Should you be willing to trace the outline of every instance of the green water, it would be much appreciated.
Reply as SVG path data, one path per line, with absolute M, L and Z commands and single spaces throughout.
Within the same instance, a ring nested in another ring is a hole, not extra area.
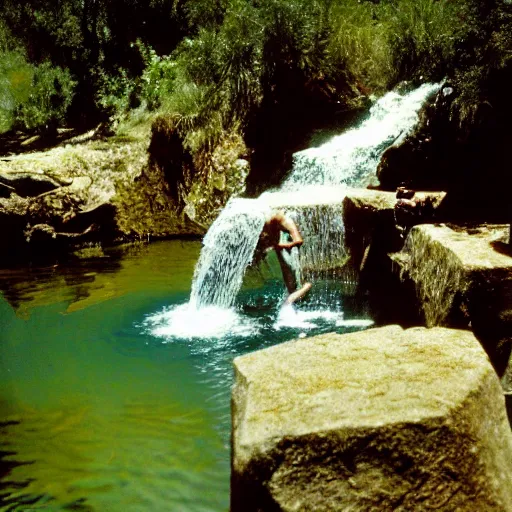
M 239 299 L 238 310 L 259 327 L 253 336 L 226 335 L 223 339 L 167 339 L 156 337 L 143 326 L 145 318 L 169 306 L 186 303 L 200 243 L 173 241 L 136 247 L 127 252 L 113 252 L 102 258 L 41 269 L 0 271 L 0 511 L 63 510 L 98 511 L 227 511 L 229 506 L 229 460 L 231 363 L 234 356 L 298 336 L 297 328 L 276 330 L 272 327 L 282 290 L 281 282 L 253 273 Z M 321 323 L 310 334 L 333 328 Z M 346 299 L 344 308 L 358 308 Z

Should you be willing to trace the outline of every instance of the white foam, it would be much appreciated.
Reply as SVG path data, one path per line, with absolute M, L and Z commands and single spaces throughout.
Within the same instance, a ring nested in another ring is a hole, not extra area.
M 343 319 L 343 312 L 324 309 L 309 311 L 305 311 L 297 309 L 292 305 L 284 305 L 280 310 L 274 326 L 276 330 L 284 328 L 289 328 L 310 330 L 319 327 L 319 324 L 331 323 L 336 327 L 359 328 L 367 328 L 373 325 L 374 321 L 370 319 Z
M 343 319 L 336 321 L 336 326 L 339 327 L 346 327 L 365 328 L 370 327 L 374 325 L 374 321 L 370 319 Z
M 293 305 L 285 304 L 280 310 L 277 318 L 274 327 L 277 330 L 284 328 L 311 329 L 318 327 L 318 323 L 313 322 L 313 320 L 319 320 L 323 323 L 328 322 L 334 323 L 341 320 L 343 316 L 343 313 L 329 310 L 320 310 L 308 311 L 298 310 L 293 307 Z
M 223 308 L 212 306 L 197 309 L 190 303 L 169 307 L 160 312 L 147 317 L 143 325 L 150 334 L 169 342 L 176 339 L 209 338 L 219 339 L 231 335 L 242 337 L 256 335 L 259 329 L 257 325 L 241 315 L 234 309 Z

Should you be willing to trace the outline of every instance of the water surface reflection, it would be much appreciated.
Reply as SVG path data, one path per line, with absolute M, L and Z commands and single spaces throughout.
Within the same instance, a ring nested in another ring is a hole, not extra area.
M 302 330 L 288 325 L 276 330 L 277 306 L 283 292 L 281 282 L 270 274 L 251 274 L 238 302 L 238 313 L 256 329 L 249 337 L 228 333 L 216 340 L 153 335 L 146 321 L 155 314 L 187 303 L 195 263 L 200 249 L 200 243 L 172 241 L 133 248 L 127 252 L 106 253 L 106 257 L 43 269 L 3 271 L 0 276 L 0 403 L 0 511 L 58 510 L 109 511 L 227 511 L 229 500 L 229 398 L 234 356 L 298 336 Z M 346 316 L 362 314 L 354 299 L 339 297 L 335 309 Z M 330 321 L 319 319 L 308 334 L 337 328 Z

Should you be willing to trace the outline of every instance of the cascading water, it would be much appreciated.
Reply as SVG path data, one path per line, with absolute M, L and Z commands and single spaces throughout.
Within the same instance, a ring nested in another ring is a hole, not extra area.
M 296 153 L 293 160 L 293 168 L 281 188 L 288 192 L 277 192 L 263 195 L 271 203 L 273 194 L 279 197 L 284 210 L 295 213 L 296 221 L 307 243 L 300 249 L 300 260 L 304 280 L 314 282 L 329 276 L 336 279 L 345 294 L 351 295 L 355 292 L 356 280 L 355 272 L 344 266 L 346 256 L 343 243 L 344 235 L 341 206 L 348 187 L 365 187 L 374 175 L 383 152 L 392 145 L 399 144 L 414 128 L 418 121 L 418 113 L 425 101 L 440 89 L 440 84 L 425 84 L 409 93 L 403 94 L 393 91 L 384 96 L 372 106 L 366 119 L 359 126 L 334 137 L 328 142 L 317 148 L 312 148 Z M 297 190 L 303 196 L 314 198 L 315 207 L 302 204 L 298 209 L 294 198 Z M 332 290 L 326 289 L 321 295 L 323 303 L 332 303 Z
M 325 185 L 336 184 L 344 184 L 354 187 L 366 186 L 370 177 L 374 175 L 383 152 L 392 145 L 400 143 L 411 131 L 418 122 L 418 112 L 427 99 L 440 89 L 440 84 L 425 84 L 409 93 L 403 95 L 393 91 L 386 94 L 371 107 L 368 118 L 359 126 L 333 138 L 328 142 L 317 148 L 311 148 L 294 154 L 293 168 L 283 187 L 287 189 L 296 189 L 313 184 Z
M 340 291 L 345 295 L 354 295 L 356 279 L 352 270 L 345 265 L 348 258 L 344 250 L 344 226 L 342 218 L 342 202 L 347 190 L 345 186 L 314 186 L 308 185 L 296 191 L 286 192 L 272 192 L 263 194 L 260 199 L 268 204 L 273 210 L 282 209 L 291 217 L 299 227 L 305 242 L 298 253 L 302 282 L 310 282 L 315 283 L 313 297 L 308 298 L 308 304 L 311 308 L 316 309 L 328 306 L 332 309 L 338 305 Z M 336 290 L 329 286 L 327 281 L 336 279 Z
M 355 276 L 339 273 L 347 258 L 343 248 L 344 231 L 341 206 L 347 187 L 366 186 L 375 172 L 382 153 L 389 147 L 402 141 L 418 122 L 418 112 L 427 99 L 439 90 L 440 84 L 425 84 L 409 93 L 390 92 L 377 101 L 370 110 L 368 118 L 357 127 L 335 137 L 320 147 L 299 152 L 294 155 L 293 168 L 279 191 L 265 193 L 257 199 L 232 199 L 208 231 L 194 275 L 190 302 L 149 319 L 155 326 L 155 333 L 159 335 L 185 337 L 221 337 L 227 333 L 249 334 L 253 331 L 247 320 L 231 308 L 241 287 L 245 272 L 252 260 L 263 226 L 273 211 L 282 210 L 294 217 L 306 243 L 299 249 L 291 252 L 290 259 L 298 259 L 303 281 L 315 282 L 317 300 L 310 300 L 317 309 L 328 307 L 339 311 L 340 287 L 348 297 L 354 293 Z M 278 320 L 275 325 L 306 327 L 308 322 L 297 320 L 291 307 Z M 335 291 L 328 285 L 318 293 L 326 277 L 336 279 Z M 344 321 L 339 315 L 334 318 L 336 325 Z M 311 310 L 303 319 L 315 314 Z
M 197 309 L 209 306 L 217 306 L 223 308 L 231 307 L 241 286 L 246 268 L 251 263 L 257 243 L 269 211 L 262 203 L 256 200 L 236 198 L 230 201 L 221 214 L 212 225 L 205 236 L 200 257 L 195 269 L 190 302 Z

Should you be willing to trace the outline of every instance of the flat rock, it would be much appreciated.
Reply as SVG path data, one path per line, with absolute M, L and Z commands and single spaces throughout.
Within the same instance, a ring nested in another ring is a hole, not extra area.
M 147 159 L 146 144 L 142 139 L 129 142 L 92 142 L 76 145 L 60 146 L 44 151 L 17 155 L 0 160 L 0 218 L 2 222 L 2 242 L 8 250 L 0 258 L 8 259 L 42 254 L 46 251 L 53 250 L 64 251 L 67 244 L 72 248 L 81 242 L 83 233 L 88 235 L 87 241 L 110 243 L 114 238 L 124 236 L 118 226 L 118 200 L 116 195 L 125 184 L 131 184 L 140 173 Z
M 440 328 L 403 330 L 397 325 L 344 335 L 327 334 L 290 342 L 234 359 L 235 381 L 232 396 L 232 512 L 271 511 L 427 511 L 512 511 L 512 435 L 507 420 L 500 384 L 481 346 L 470 332 Z

